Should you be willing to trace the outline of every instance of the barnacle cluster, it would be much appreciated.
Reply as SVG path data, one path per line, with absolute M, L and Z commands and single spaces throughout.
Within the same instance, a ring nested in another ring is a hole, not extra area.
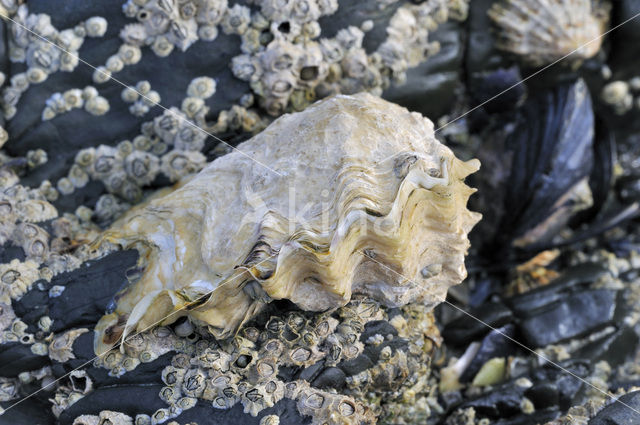
M 288 110 L 300 111 L 318 99 L 339 93 L 351 94 L 361 91 L 368 91 L 378 95 L 393 82 L 402 82 L 406 77 L 406 70 L 415 66 L 439 50 L 439 43 L 429 41 L 429 32 L 448 19 L 450 9 L 459 11 L 451 14 L 460 20 L 466 17 L 467 2 L 428 1 L 418 5 L 403 5 L 395 13 L 387 30 L 387 39 L 371 54 L 367 54 L 362 44 L 366 31 L 372 27 L 371 22 L 365 22 L 361 29 L 353 26 L 340 30 L 333 38 L 320 38 L 320 28 L 317 19 L 324 15 L 330 15 L 337 10 L 338 2 L 290 1 L 283 6 L 277 2 L 267 0 L 260 2 L 261 10 L 251 22 L 251 28 L 242 33 L 242 54 L 233 58 L 230 68 L 236 77 L 250 83 L 253 93 L 259 97 L 260 104 L 271 116 L 277 116 Z M 268 29 L 274 39 L 266 43 L 262 33 Z
M 610 82 L 603 87 L 601 94 L 602 101 L 610 107 L 616 115 L 623 115 L 635 108 L 640 109 L 640 77 L 637 76 L 627 81 L 623 80 L 618 80 Z
M 104 234 L 101 240 L 140 250 L 140 267 L 146 271 L 118 296 L 117 308 L 98 323 L 95 343 L 96 353 L 113 346 L 120 337 L 149 326 L 165 316 L 167 324 L 185 315 L 208 327 L 218 337 L 230 336 L 243 321 L 258 313 L 272 299 L 288 299 L 307 311 L 322 311 L 346 304 L 353 294 L 365 294 L 388 305 L 400 306 L 419 299 L 432 307 L 442 301 L 448 288 L 465 278 L 464 258 L 469 242 L 466 235 L 480 217 L 465 208 L 472 191 L 462 180 L 479 167 L 477 161 L 462 162 L 433 137 L 433 125 L 427 118 L 365 93 L 352 96 L 339 95 L 318 103 L 304 111 L 280 118 L 257 136 L 238 146 L 238 150 L 218 159 L 178 189 L 134 209 Z M 184 307 L 197 300 L 198 306 L 185 311 Z M 301 171 L 302 167 L 313 162 L 315 168 Z M 416 240 L 427 245 L 414 245 Z
M 373 423 L 378 414 L 390 420 L 401 411 L 400 404 L 412 402 L 401 397 L 408 389 L 417 400 L 430 391 L 423 381 L 428 373 L 434 338 L 439 339 L 432 315 L 424 305 L 408 309 L 408 322 L 401 319 L 390 319 L 386 309 L 374 301 L 356 300 L 332 313 L 316 314 L 297 310 L 275 313 L 245 327 L 234 337 L 224 340 L 214 340 L 206 327 L 195 326 L 187 321 L 171 327 L 160 327 L 132 336 L 123 345 L 123 350 L 114 349 L 100 359 L 100 365 L 110 369 L 110 374 L 118 376 L 135 368 L 138 364 L 150 362 L 170 351 L 178 352 L 161 374 L 165 385 L 158 396 L 169 405 L 149 415 L 137 415 L 135 423 L 159 423 L 179 416 L 181 412 L 195 406 L 197 399 L 206 400 L 216 409 L 228 409 L 239 403 L 245 412 L 254 416 L 284 398 L 295 399 L 299 413 L 312 417 L 312 424 L 354 424 Z M 379 358 L 373 366 L 347 380 L 347 388 L 321 389 L 311 383 L 311 378 L 286 379 L 278 370 L 292 367 L 305 368 L 321 363 L 326 367 L 334 369 L 348 361 L 355 362 L 366 346 L 372 346 L 374 352 L 380 351 Z M 399 334 L 376 334 L 364 342 L 361 337 L 367 325 L 388 320 L 397 326 Z M 429 414 L 416 406 L 411 412 L 419 417 Z M 401 348 L 403 344 L 394 344 L 394 337 L 409 342 L 408 348 Z M 380 337 L 384 343 L 375 342 Z
M 161 102 L 161 98 L 157 91 L 151 89 L 151 84 L 147 81 L 140 81 L 135 86 L 135 88 L 131 87 L 125 88 L 122 92 L 121 97 L 124 102 L 133 104 L 129 108 L 129 110 L 132 115 L 140 117 L 149 112 L 150 108 Z
M 499 28 L 498 38 L 496 42 L 497 47 L 517 55 L 531 66 L 543 66 L 568 56 L 572 62 L 577 63 L 592 57 L 599 51 L 602 41 L 602 35 L 607 29 L 611 4 L 605 0 L 502 0 L 494 4 L 488 13 Z
M 18 7 L 12 17 L 13 22 L 9 22 L 9 59 L 13 62 L 21 62 L 27 65 L 27 70 L 13 75 L 10 80 L 10 85 L 2 89 L 0 103 L 5 119 L 11 119 L 17 111 L 16 106 L 22 94 L 28 89 L 31 84 L 39 84 L 46 80 L 48 76 L 58 71 L 69 72 L 73 71 L 79 63 L 78 52 L 84 41 L 85 37 L 101 37 L 106 33 L 107 21 L 101 17 L 92 17 L 70 29 L 58 30 L 52 25 L 49 15 L 43 14 L 29 14 L 27 4 L 23 4 Z
M 106 98 L 99 95 L 94 86 L 86 86 L 83 90 L 76 88 L 67 90 L 63 93 L 53 93 L 45 103 L 45 107 L 42 113 L 42 120 L 45 121 L 53 119 L 58 115 L 76 109 L 84 107 L 85 111 L 95 116 L 103 115 L 109 111 L 109 104 Z

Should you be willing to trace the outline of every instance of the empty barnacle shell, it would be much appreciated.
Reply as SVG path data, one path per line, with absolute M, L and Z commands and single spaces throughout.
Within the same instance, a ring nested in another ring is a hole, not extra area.
M 255 280 L 270 299 L 288 299 L 304 310 L 321 311 L 346 305 L 354 293 L 369 296 L 388 306 L 397 306 L 419 300 L 432 307 L 443 300 L 448 288 L 465 278 L 464 256 L 469 246 L 467 234 L 480 217 L 465 208 L 472 191 L 462 180 L 479 167 L 477 159 L 464 163 L 433 137 L 433 123 L 420 115 L 365 93 L 352 96 L 337 96 L 315 104 L 304 111 L 279 118 L 270 127 L 237 148 L 259 163 L 236 151 L 217 159 L 178 189 L 134 210 L 101 236 L 101 240 L 139 249 L 146 266 L 141 278 L 119 294 L 116 310 L 99 321 L 94 346 L 99 353 L 123 336 L 157 322 L 166 324 L 188 315 L 194 323 L 207 325 L 216 337 L 226 337 L 265 306 L 265 298 L 241 289 Z M 421 275 L 422 268 L 433 263 L 442 264 L 442 272 L 428 279 Z M 163 157 L 163 173 L 167 159 L 174 151 Z
M 611 4 L 605 0 L 555 0 L 551 1 L 541 0 L 504 0 L 494 4 L 487 13 L 500 28 L 496 45 L 502 49 L 520 56 L 527 63 L 534 66 L 545 65 L 568 56 L 575 63 L 592 57 L 599 51 L 602 41 L 602 36 L 608 26 Z

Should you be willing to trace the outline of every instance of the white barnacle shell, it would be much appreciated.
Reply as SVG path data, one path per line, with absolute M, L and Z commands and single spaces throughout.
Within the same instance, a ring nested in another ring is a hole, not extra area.
M 137 185 L 142 186 L 151 183 L 159 172 L 159 158 L 150 153 L 139 151 L 134 151 L 126 157 L 124 167 L 127 174 Z
M 139 96 L 138 92 L 134 88 L 130 87 L 126 87 L 121 93 L 121 97 L 124 102 L 128 103 L 132 103 L 138 100 Z
M 64 92 L 62 96 L 65 102 L 69 108 L 81 108 L 84 104 L 84 100 L 82 94 L 83 94 L 82 90 L 75 88 L 77 89 L 70 89 Z
M 202 169 L 206 161 L 204 155 L 197 151 L 187 151 L 173 150 L 162 156 L 161 162 L 161 172 L 165 175 L 172 181 L 176 181 L 186 176 Z
M 107 21 L 105 18 L 98 16 L 94 16 L 86 20 L 84 25 L 86 31 L 86 35 L 90 37 L 101 37 L 105 35 L 107 28 Z
M 200 25 L 198 28 L 198 37 L 203 40 L 206 41 L 212 41 L 216 39 L 218 35 L 218 30 L 216 26 L 210 25 Z
M 480 167 L 477 160 L 462 162 L 434 138 L 433 123 L 420 115 L 363 92 L 353 96 L 336 96 L 314 104 L 302 112 L 283 116 L 230 154 L 220 157 L 178 189 L 132 211 L 102 236 L 105 240 L 144 250 L 145 271 L 121 299 L 114 312 L 102 318 L 97 326 L 95 348 L 99 352 L 117 342 L 118 337 L 149 326 L 165 316 L 167 324 L 186 314 L 197 324 L 207 324 L 216 337 L 228 337 L 244 321 L 258 312 L 269 299 L 288 299 L 304 310 L 323 311 L 345 305 L 354 293 L 369 296 L 386 305 L 397 306 L 418 300 L 432 307 L 443 300 L 449 287 L 462 281 L 466 275 L 464 257 L 469 245 L 467 234 L 481 216 L 466 209 L 467 199 L 474 192 L 462 180 Z M 428 264 L 442 264 L 442 272 L 426 278 L 420 272 Z M 186 302 L 200 301 L 185 311 Z M 302 352 L 293 357 L 303 363 Z
M 248 28 L 251 20 L 250 11 L 248 7 L 238 4 L 228 9 L 221 24 L 224 34 L 235 34 L 242 35 Z
M 111 55 L 107 60 L 105 64 L 106 69 L 107 69 L 112 73 L 116 73 L 120 71 L 124 68 L 124 63 L 121 58 L 117 55 Z
M 632 109 L 633 105 L 633 96 L 630 90 L 630 85 L 624 81 L 614 81 L 605 85 L 603 89 L 602 88 L 601 98 L 605 103 L 613 107 L 615 113 L 621 115 L 622 115 Z
M 224 17 L 228 7 L 228 0 L 198 0 L 198 8 L 196 16 L 196 19 L 199 24 L 214 26 L 221 22 Z
M 106 114 L 110 108 L 109 103 L 106 98 L 101 96 L 97 96 L 86 101 L 84 105 L 84 109 L 91 114 L 95 116 L 100 116 Z
M 186 51 L 197 39 L 197 23 L 192 19 L 185 20 L 181 19 L 177 20 L 172 20 L 169 26 L 169 30 L 166 34 L 168 40 L 183 51 Z
M 254 57 L 248 54 L 244 54 L 233 57 L 231 61 L 231 69 L 234 76 L 244 81 L 256 81 L 262 76 L 262 68 L 258 60 Z
M 121 39 L 127 44 L 137 46 L 143 46 L 148 36 L 147 31 L 144 25 L 140 24 L 128 24 L 121 30 L 120 35 Z
M 606 31 L 609 20 L 610 3 L 602 0 L 513 0 L 506 2 L 496 2 L 487 13 L 499 28 L 499 38 L 496 43 L 499 48 L 518 55 L 527 63 L 534 66 L 546 65 L 571 54 L 570 59 L 576 62 L 593 57 L 599 51 L 602 41 L 601 35 Z
M 24 262 L 14 259 L 10 263 L 0 264 L 0 303 L 11 306 L 11 299 L 17 300 L 29 290 L 34 282 L 39 279 L 38 268 L 38 263 L 32 260 L 28 260 Z
M 291 14 L 291 10 L 293 6 L 294 0 L 261 0 L 260 3 L 261 9 L 261 13 L 264 17 L 270 21 L 280 22 L 287 21 Z
M 75 358 L 72 348 L 74 342 L 81 334 L 88 332 L 88 329 L 84 328 L 70 330 L 62 334 L 56 336 L 49 345 L 49 356 L 52 360 L 57 361 L 62 363 Z
M 132 65 L 136 64 L 140 61 L 142 54 L 141 49 L 136 45 L 128 44 L 124 44 L 120 46 L 118 52 L 118 56 L 124 64 L 128 65 Z
M 202 99 L 206 99 L 210 97 L 215 93 L 216 89 L 216 81 L 209 77 L 197 77 L 192 80 L 189 85 L 187 89 L 187 95 L 192 97 L 196 97 Z
M 54 206 L 45 200 L 29 199 L 18 203 L 16 209 L 20 217 L 23 222 L 40 222 L 52 219 L 58 216 L 58 212 Z
M 105 66 L 98 66 L 94 71 L 92 78 L 95 83 L 98 84 L 106 83 L 111 77 L 111 71 Z
M 43 82 L 47 79 L 48 75 L 49 74 L 40 68 L 34 67 L 36 68 L 29 68 L 26 72 L 27 78 L 29 82 L 30 83 L 34 84 L 38 84 Z
M 157 36 L 151 46 L 152 51 L 159 57 L 165 57 L 169 55 L 174 49 L 174 45 L 164 36 Z
M 9 137 L 9 135 L 7 131 L 1 126 L 0 127 L 0 148 L 8 141 Z

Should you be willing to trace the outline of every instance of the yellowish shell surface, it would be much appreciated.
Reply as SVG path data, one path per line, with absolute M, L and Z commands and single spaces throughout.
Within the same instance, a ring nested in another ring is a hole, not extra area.
M 394 307 L 418 300 L 433 306 L 443 300 L 449 287 L 465 279 L 464 257 L 469 246 L 468 233 L 481 216 L 466 209 L 468 197 L 475 191 L 464 184 L 463 178 L 479 169 L 478 160 L 463 162 L 434 138 L 433 124 L 423 116 L 365 93 L 351 96 L 339 95 L 317 103 L 302 112 L 282 116 L 257 136 L 238 146 L 237 150 L 210 163 L 201 172 L 168 194 L 160 195 L 131 211 L 102 236 L 104 240 L 140 250 L 143 273 L 116 297 L 116 310 L 101 319 L 97 326 L 95 350 L 100 353 L 116 344 L 121 337 L 157 324 L 169 324 L 183 315 L 208 327 L 216 337 L 228 337 L 272 299 L 288 299 L 307 311 L 326 311 L 345 305 L 354 294 L 362 294 Z
M 552 63 L 568 55 L 570 61 L 577 62 L 593 57 L 600 49 L 602 41 L 602 35 L 607 29 L 611 4 L 605 0 L 502 0 L 495 3 L 488 13 L 499 28 L 497 46 L 502 49 L 514 53 L 531 65 L 540 66 Z

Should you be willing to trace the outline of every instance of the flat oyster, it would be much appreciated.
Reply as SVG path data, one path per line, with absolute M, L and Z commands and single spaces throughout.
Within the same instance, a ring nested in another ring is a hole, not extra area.
M 115 310 L 101 319 L 96 328 L 95 352 L 101 353 L 132 332 L 141 331 L 157 323 L 168 324 L 183 316 L 207 325 L 216 338 L 229 337 L 246 320 L 256 314 L 270 299 L 287 299 L 308 311 L 325 311 L 345 305 L 353 294 L 364 294 L 392 307 L 418 300 L 433 306 L 443 300 L 448 288 L 466 278 L 464 256 L 469 246 L 467 235 L 481 216 L 466 209 L 467 199 L 475 191 L 464 184 L 463 179 L 480 168 L 477 160 L 462 162 L 434 138 L 433 123 L 420 115 L 366 93 L 351 96 L 339 95 L 317 103 L 302 112 L 282 116 L 261 133 L 239 146 L 238 150 L 216 160 L 173 192 L 156 198 L 131 211 L 102 236 L 101 240 L 140 250 L 141 273 L 115 299 Z

